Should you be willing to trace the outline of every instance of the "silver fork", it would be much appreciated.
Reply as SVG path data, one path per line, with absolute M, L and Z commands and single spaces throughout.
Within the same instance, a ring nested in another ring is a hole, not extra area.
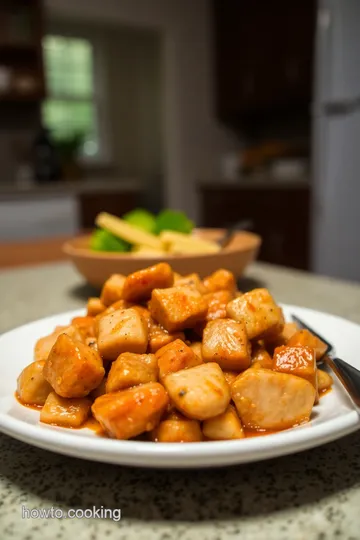
M 296 316 L 292 315 L 292 319 L 300 328 L 308 330 L 326 344 L 327 348 L 323 356 L 317 363 L 322 364 L 323 363 L 331 369 L 340 381 L 352 400 L 357 411 L 360 415 L 360 371 L 343 360 L 334 355 L 334 346 L 315 331 L 304 322 Z

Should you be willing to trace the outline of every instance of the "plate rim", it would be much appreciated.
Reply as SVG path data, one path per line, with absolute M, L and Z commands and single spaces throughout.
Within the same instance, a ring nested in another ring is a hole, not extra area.
M 359 429 L 360 425 L 360 418 L 354 407 L 337 418 L 331 418 L 317 425 L 307 424 L 274 434 L 233 441 L 211 441 L 187 444 L 179 443 L 164 443 L 160 445 L 145 441 L 126 441 L 97 437 L 77 437 L 69 430 L 49 426 L 35 425 L 0 411 L 0 432 L 31 445 L 61 454 L 101 462 L 150 468 L 182 468 L 224 466 L 258 461 L 282 456 L 313 448 L 342 437 Z M 77 309 L 48 316 L 14 328 L 0 335 L 0 346 L 4 338 L 11 338 L 11 334 L 46 321 L 50 325 L 53 319 L 72 317 L 83 314 L 84 309 Z M 282 303 L 280 305 L 288 310 L 307 312 L 332 318 L 334 323 L 339 320 L 359 330 L 360 326 L 353 322 L 338 316 L 309 308 Z M 315 436 L 303 435 L 311 429 L 315 430 Z M 13 396 L 14 403 L 18 403 Z

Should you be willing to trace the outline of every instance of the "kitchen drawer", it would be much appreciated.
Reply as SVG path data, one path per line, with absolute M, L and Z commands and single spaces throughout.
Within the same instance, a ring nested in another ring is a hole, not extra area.
M 270 188 L 258 189 L 238 189 L 213 186 L 209 188 L 204 187 L 200 190 L 201 196 L 202 224 L 208 227 L 226 227 L 240 220 L 251 220 L 253 224 L 253 231 L 260 235 L 263 241 L 259 256 L 260 260 L 276 264 L 302 269 L 309 269 L 309 247 L 310 195 L 309 187 L 274 189 Z

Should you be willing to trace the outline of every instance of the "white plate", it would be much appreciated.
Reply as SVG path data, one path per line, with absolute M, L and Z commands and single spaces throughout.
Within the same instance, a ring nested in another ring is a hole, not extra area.
M 14 397 L 17 377 L 21 371 L 32 359 L 34 342 L 39 338 L 51 332 L 55 326 L 67 324 L 72 317 L 83 313 L 77 311 L 54 316 L 28 324 L 5 334 L 0 337 L 1 376 L 0 381 L 0 431 L 27 443 L 56 452 L 81 458 L 117 464 L 150 467 L 188 467 L 221 466 L 249 462 L 280 456 L 311 448 L 339 438 L 358 429 L 360 423 L 359 418 L 342 388 L 335 380 L 335 388 L 320 400 L 320 404 L 314 410 L 311 423 L 275 434 L 234 441 L 209 442 L 185 444 L 175 443 L 171 444 L 167 443 L 158 444 L 150 442 L 113 440 L 97 436 L 90 429 L 71 430 L 40 424 L 38 412 L 20 405 Z M 337 355 L 360 369 L 360 326 L 342 319 L 311 310 L 290 306 L 283 306 L 288 319 L 291 313 L 296 314 L 321 334 L 335 344 Z

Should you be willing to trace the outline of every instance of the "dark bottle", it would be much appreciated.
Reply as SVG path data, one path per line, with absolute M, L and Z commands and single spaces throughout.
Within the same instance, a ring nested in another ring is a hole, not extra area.
M 44 183 L 59 180 L 61 176 L 61 172 L 58 155 L 55 147 L 51 140 L 50 132 L 45 128 L 41 128 L 34 142 L 34 175 L 37 182 Z

